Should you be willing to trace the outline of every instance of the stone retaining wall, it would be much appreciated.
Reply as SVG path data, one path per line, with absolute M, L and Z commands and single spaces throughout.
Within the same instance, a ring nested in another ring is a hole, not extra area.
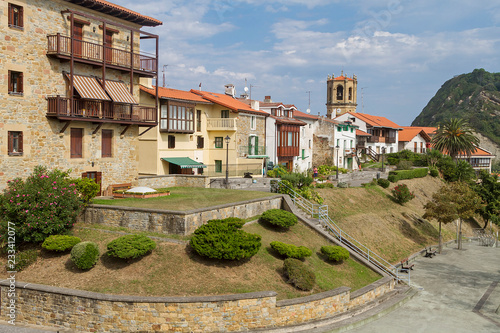
M 169 331 L 186 332 L 233 332 L 249 330 L 282 327 L 307 323 L 334 317 L 380 297 L 394 288 L 394 280 L 386 277 L 352 294 L 349 287 L 342 287 L 322 293 L 296 299 L 276 301 L 276 293 L 272 291 L 220 296 L 188 297 L 150 297 L 111 295 L 28 283 L 17 282 L 15 290 L 15 322 L 39 325 L 47 325 L 85 332 L 119 332 L 132 330 L 143 332 Z M 2 315 L 7 316 L 10 302 L 9 292 L 10 281 L 4 280 L 0 282 Z
M 145 186 L 153 188 L 181 187 L 196 187 L 207 188 L 209 187 L 210 179 L 209 177 L 200 175 L 161 175 L 159 176 L 140 176 L 137 182 L 137 186 Z
M 157 232 L 161 233 L 172 234 L 188 235 L 192 233 L 200 226 L 212 219 L 221 219 L 229 217 L 238 217 L 244 219 L 259 215 L 265 211 L 271 209 L 278 209 L 282 207 L 283 195 L 276 195 L 268 197 L 256 199 L 188 211 L 173 211 L 135 208 L 104 205 L 91 205 L 87 207 L 81 217 L 79 217 L 78 222 L 102 224 L 108 226 L 125 227 L 133 230 Z

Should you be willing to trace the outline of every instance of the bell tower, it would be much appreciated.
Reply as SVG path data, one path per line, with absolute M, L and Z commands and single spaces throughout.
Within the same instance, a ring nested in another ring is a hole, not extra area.
M 334 118 L 345 113 L 350 112 L 355 113 L 357 105 L 357 78 L 355 74 L 351 77 L 344 76 L 343 70 L 338 78 L 333 75 L 328 75 L 327 82 L 327 118 Z

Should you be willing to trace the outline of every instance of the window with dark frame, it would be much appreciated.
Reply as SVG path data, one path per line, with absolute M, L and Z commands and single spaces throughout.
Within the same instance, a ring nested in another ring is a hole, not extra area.
M 229 110 L 221 110 L 221 118 L 229 118 Z
M 82 158 L 83 156 L 82 152 L 83 150 L 83 129 L 81 128 L 71 128 L 70 133 L 70 158 Z
M 101 155 L 103 158 L 108 157 L 112 157 L 112 148 L 113 130 L 102 130 L 102 140 Z
M 171 149 L 175 148 L 175 136 L 173 135 L 168 135 L 168 148 Z
M 168 104 L 161 104 L 160 121 L 160 131 L 166 132 L 187 133 L 194 133 L 194 106 L 190 104 L 186 103 L 174 103 L 168 100 Z M 200 125 L 201 128 L 201 122 Z
M 197 136 L 197 148 L 200 149 L 204 148 L 204 137 L 200 136 Z
M 200 132 L 201 130 L 201 110 L 196 110 L 196 131 Z
M 9 69 L 8 74 L 8 93 L 11 94 L 19 94 L 19 95 L 23 94 L 23 72 L 11 71 Z
M 9 3 L 8 6 L 8 26 L 13 28 L 22 29 L 23 29 L 24 25 L 23 12 L 23 8 L 24 7 Z
M 223 148 L 223 137 L 215 137 L 215 148 Z
M 217 173 L 221 173 L 222 171 L 222 160 L 215 160 L 215 172 Z
M 19 131 L 9 131 L 8 134 L 8 155 L 15 156 L 19 156 L 23 154 L 23 132 Z

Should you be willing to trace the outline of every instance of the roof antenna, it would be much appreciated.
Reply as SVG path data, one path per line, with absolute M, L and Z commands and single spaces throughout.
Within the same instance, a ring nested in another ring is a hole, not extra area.
M 200 81 L 199 88 L 200 92 L 202 89 L 201 90 L 202 84 Z
M 308 107 L 306 111 L 309 115 L 311 111 L 310 106 L 310 97 L 311 91 L 306 91 L 307 94 L 308 92 L 309 98 L 309 102 Z
M 162 70 L 163 74 L 163 87 L 165 87 L 165 73 L 167 66 L 168 68 L 168 63 L 167 65 L 163 65 L 163 72 Z

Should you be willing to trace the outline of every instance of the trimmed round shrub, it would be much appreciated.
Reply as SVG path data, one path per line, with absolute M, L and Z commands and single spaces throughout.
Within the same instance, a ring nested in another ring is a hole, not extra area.
M 146 236 L 142 235 L 127 235 L 118 238 L 114 240 L 107 244 L 108 256 L 124 259 L 128 259 L 137 258 L 143 256 L 151 251 L 156 248 L 156 243 L 152 240 Z
M 347 249 L 344 248 L 340 246 L 322 246 L 321 249 L 321 253 L 322 253 L 327 256 L 329 260 L 339 262 L 343 261 L 348 259 L 350 255 Z
M 271 209 L 264 212 L 261 216 L 259 220 L 262 222 L 268 223 L 277 226 L 285 228 L 289 228 L 297 223 L 298 219 L 295 215 L 287 211 L 279 209 Z
M 99 251 L 98 246 L 95 242 L 85 241 L 79 243 L 75 245 L 71 251 L 71 256 L 70 254 L 71 259 L 76 266 L 81 269 L 86 270 L 91 268 L 97 263 L 99 256 Z
M 297 259 L 292 258 L 288 258 L 284 260 L 284 265 L 283 267 L 285 275 L 288 279 L 288 283 L 292 284 L 297 288 L 303 290 L 308 291 L 313 289 L 316 283 L 316 278 L 314 272 L 309 269 L 304 263 Z
M 206 224 L 199 227 L 194 233 L 193 237 L 191 238 L 190 245 L 196 253 L 202 256 L 214 259 L 239 260 L 249 258 L 256 254 L 259 250 L 261 246 L 261 235 L 248 233 L 241 230 L 242 224 L 234 221 L 227 222 L 224 220 L 210 220 Z
M 282 242 L 276 241 L 274 241 L 270 243 L 271 247 L 281 255 L 290 258 L 302 259 L 304 258 L 312 255 L 312 251 L 306 247 L 302 246 L 298 246 L 291 244 L 287 244 Z
M 412 168 L 413 164 L 413 162 L 409 160 L 400 160 L 397 164 L 397 170 L 410 170 Z
M 45 249 L 51 251 L 57 251 L 61 252 L 69 250 L 73 248 L 77 244 L 81 242 L 81 239 L 75 236 L 65 235 L 51 235 L 45 239 L 41 246 Z
M 438 169 L 435 168 L 431 168 L 430 171 L 430 175 L 433 177 L 437 177 L 439 176 L 439 172 Z
M 382 187 L 384 188 L 388 188 L 390 185 L 390 181 L 386 179 L 382 178 L 380 178 L 377 180 L 377 184 Z

